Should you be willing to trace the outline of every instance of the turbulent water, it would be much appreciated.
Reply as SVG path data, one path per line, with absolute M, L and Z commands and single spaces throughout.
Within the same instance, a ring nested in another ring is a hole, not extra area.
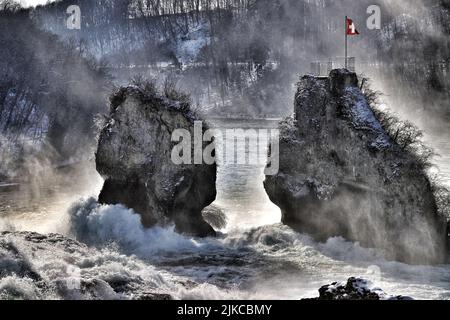
M 83 244 L 52 238 L 43 241 L 31 236 L 27 240 L 15 233 L 5 236 L 15 249 L 0 244 L 0 270 L 16 270 L 18 265 L 26 265 L 38 275 L 11 274 L 0 278 L 0 298 L 20 297 L 24 298 L 77 299 L 111 298 L 122 299 L 141 297 L 149 293 L 166 293 L 179 299 L 297 299 L 317 296 L 317 288 L 334 281 L 342 281 L 352 276 L 363 276 L 390 294 L 411 296 L 420 299 L 450 299 L 450 266 L 412 266 L 384 260 L 381 253 L 338 238 L 329 239 L 326 243 L 317 243 L 306 235 L 298 234 L 280 223 L 280 210 L 269 201 L 263 189 L 263 165 L 238 166 L 221 162 L 218 171 L 218 196 L 215 204 L 227 214 L 228 226 L 220 231 L 217 238 L 195 239 L 178 235 L 171 229 L 154 228 L 149 230 L 143 229 L 137 215 L 123 206 L 99 206 L 94 199 L 101 187 L 101 180 L 93 169 L 87 171 L 81 180 L 78 174 L 58 181 L 61 188 L 37 188 L 30 199 L 30 192 L 16 191 L 0 193 L 1 229 L 10 230 L 60 233 L 78 240 Z M 450 144 L 443 139 L 433 139 L 434 146 L 441 155 L 437 160 L 441 174 L 450 182 Z M 70 285 L 82 279 L 84 292 Z M 252 128 L 268 128 L 264 123 L 253 123 Z M 228 123 L 215 123 L 216 127 L 239 126 Z

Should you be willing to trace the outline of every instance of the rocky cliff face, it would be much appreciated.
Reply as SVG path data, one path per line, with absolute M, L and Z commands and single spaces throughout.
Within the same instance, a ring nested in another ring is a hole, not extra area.
M 102 131 L 100 136 L 96 158 L 97 170 L 106 180 L 99 198 L 100 202 L 106 204 L 122 204 L 134 210 L 141 215 L 143 224 L 147 227 L 159 224 L 175 223 L 177 231 L 197 236 L 215 235 L 213 228 L 203 220 L 201 211 L 216 199 L 216 165 L 177 165 L 172 162 L 171 154 L 174 143 L 171 136 L 175 129 L 186 129 L 194 137 L 194 123 L 196 116 L 191 112 L 187 103 L 168 99 L 153 92 L 136 87 L 127 87 L 119 90 L 112 99 L 110 121 Z
M 443 262 L 445 254 L 445 219 L 439 216 L 430 183 L 415 157 L 404 150 L 390 139 L 375 116 L 358 86 L 357 76 L 344 70 L 333 70 L 328 78 L 306 76 L 301 79 L 295 99 L 295 117 L 281 123 L 280 168 L 278 175 L 266 177 L 265 187 L 272 201 L 282 209 L 283 222 L 301 232 L 307 232 L 321 240 L 336 236 L 342 236 L 353 241 L 359 241 L 363 246 L 383 248 L 388 258 L 414 263 L 424 263 Z

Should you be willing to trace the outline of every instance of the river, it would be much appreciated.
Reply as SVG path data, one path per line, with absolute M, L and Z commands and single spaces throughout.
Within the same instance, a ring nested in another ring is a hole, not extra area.
M 297 233 L 280 223 L 280 210 L 270 202 L 263 188 L 264 164 L 240 166 L 219 162 L 216 204 L 226 213 L 228 220 L 227 227 L 219 231 L 218 238 L 194 239 L 175 234 L 173 230 L 159 228 L 144 230 L 135 224 L 130 212 L 124 208 L 116 206 L 103 209 L 91 217 L 110 225 L 96 225 L 97 234 L 107 235 L 118 244 L 103 257 L 102 262 L 117 256 L 112 251 L 138 261 L 131 267 L 123 263 L 119 266 L 129 274 L 136 274 L 136 266 L 139 261 L 139 277 L 146 273 L 156 278 L 160 276 L 173 284 L 167 289 L 175 298 L 210 299 L 298 299 L 318 296 L 317 290 L 323 285 L 336 281 L 343 281 L 352 276 L 361 276 L 370 280 L 390 294 L 410 296 L 419 299 L 450 299 L 450 266 L 413 266 L 385 260 L 377 250 L 364 248 L 340 238 L 333 238 L 324 243 L 318 243 L 306 235 Z M 69 207 L 80 198 L 95 197 L 100 191 L 102 180 L 95 172 L 93 163 L 86 163 L 82 174 L 56 174 L 52 181 L 57 187 L 49 187 L 48 182 L 36 185 L 31 191 L 17 190 L 0 193 L 1 228 L 6 229 L 61 233 L 70 236 L 70 225 Z M 447 136 L 427 138 L 440 155 L 436 160 L 442 178 L 450 184 L 450 144 Z M 92 277 L 103 277 L 105 272 L 118 272 L 116 260 L 103 269 L 90 269 L 81 262 L 84 258 L 73 255 L 72 259 L 84 273 Z M 271 128 L 266 122 L 247 123 L 245 128 L 264 129 Z M 57 258 L 49 254 L 46 259 L 55 260 L 46 264 L 44 272 L 58 264 Z M 238 123 L 217 123 L 213 125 L 218 128 L 237 127 Z M 190 289 L 178 285 L 179 278 L 194 284 Z M 38 256 L 31 260 L 38 269 L 43 268 Z M 110 245 L 99 240 L 95 245 L 100 248 Z M 105 220 L 102 214 L 109 214 L 116 219 Z

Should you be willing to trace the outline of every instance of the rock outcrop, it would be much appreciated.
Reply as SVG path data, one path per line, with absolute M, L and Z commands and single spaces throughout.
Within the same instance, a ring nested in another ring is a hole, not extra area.
M 329 285 L 326 285 L 319 289 L 320 297 L 314 300 L 413 300 L 412 298 L 404 296 L 391 296 L 387 294 L 382 290 L 373 286 L 371 282 L 364 279 L 351 277 L 346 283 L 340 283 L 336 282 Z
M 439 263 L 445 260 L 446 220 L 439 215 L 430 182 L 416 157 L 392 141 L 376 117 L 359 87 L 356 74 L 343 70 L 333 70 L 328 78 L 306 76 L 301 79 L 295 99 L 295 117 L 284 121 L 280 126 L 280 172 L 274 176 L 266 176 L 265 187 L 270 199 L 281 208 L 283 222 L 298 231 L 309 233 L 320 241 L 335 236 L 342 236 L 351 241 L 359 241 L 363 246 L 382 248 L 388 258 L 413 263 Z
M 205 222 L 202 216 L 202 210 L 213 202 L 216 196 L 216 165 L 174 164 L 171 159 L 172 150 L 175 144 L 172 140 L 172 134 L 175 129 L 186 129 L 194 137 L 194 123 L 197 119 L 194 113 L 190 112 L 189 103 L 171 100 L 152 91 L 133 86 L 120 89 L 111 100 L 111 112 L 109 122 L 101 132 L 96 157 L 97 170 L 106 180 L 98 201 L 104 204 L 123 204 L 141 215 L 144 226 L 149 227 L 174 223 L 178 232 L 199 236 L 215 235 L 213 228 Z

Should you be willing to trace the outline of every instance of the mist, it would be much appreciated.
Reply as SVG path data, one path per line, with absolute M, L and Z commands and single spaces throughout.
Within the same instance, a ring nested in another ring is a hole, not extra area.
M 372 99 L 369 103 L 382 128 L 395 144 L 412 136 L 418 138 L 398 152 L 424 165 L 408 174 L 424 177 L 425 188 L 434 191 L 433 210 L 448 214 L 450 177 L 450 5 L 444 0 L 224 0 L 88 0 L 22 1 L 0 0 L 0 53 L 0 231 L 7 231 L 20 252 L 43 277 L 38 284 L 25 280 L 12 269 L 0 274 L 0 297 L 10 297 L 14 287 L 25 297 L 46 297 L 44 286 L 56 287 L 71 277 L 57 265 L 63 255 L 70 266 L 81 269 L 82 289 L 51 291 L 51 298 L 145 298 L 148 290 L 180 298 L 273 298 L 297 299 L 311 297 L 323 285 L 355 276 L 372 277 L 367 271 L 375 265 L 380 271 L 371 280 L 396 294 L 438 299 L 450 297 L 447 265 L 438 266 L 427 260 L 436 237 L 424 217 L 413 217 L 413 233 L 403 232 L 397 242 L 412 252 L 415 260 L 431 266 L 415 266 L 394 260 L 401 254 L 393 250 L 382 250 L 373 243 L 389 248 L 388 232 L 395 233 L 384 221 L 383 201 L 369 197 L 360 201 L 357 214 L 342 215 L 341 210 L 353 211 L 355 199 L 354 192 L 342 192 L 328 209 L 340 216 L 353 238 L 331 232 L 337 229 L 335 220 L 322 219 L 310 211 L 311 221 L 318 222 L 320 237 L 291 228 L 280 222 L 284 213 L 269 198 L 264 186 L 264 164 L 241 166 L 217 164 L 217 200 L 203 213 L 216 233 L 216 237 L 199 238 L 177 233 L 172 225 L 143 226 L 139 213 L 120 204 L 109 205 L 98 203 L 105 177 L 98 175 L 95 161 L 100 131 L 106 132 L 113 124 L 111 114 L 115 109 L 114 92 L 139 87 L 161 93 L 163 100 L 179 97 L 200 117 L 222 129 L 237 126 L 258 130 L 293 124 L 294 100 L 300 76 L 314 73 L 312 63 L 321 63 L 321 77 L 328 76 L 328 63 L 335 69 L 343 68 L 345 15 L 353 20 L 360 35 L 348 38 L 349 57 L 355 57 L 355 69 L 362 94 Z M 381 28 L 370 30 L 367 26 L 369 5 L 378 5 L 381 11 Z M 80 29 L 67 28 L 67 8 L 72 5 L 80 6 Z M 31 250 L 44 251 L 43 256 L 53 262 L 50 272 Z M 331 169 L 321 159 L 313 163 L 320 173 Z M 1 258 L 12 255 L 0 242 Z M 51 258 L 51 249 L 56 241 L 58 256 Z M 132 136 L 121 141 L 125 145 L 133 145 Z M 28 231 L 44 234 L 37 241 Z M 400 225 L 402 217 L 392 217 L 391 222 Z M 152 161 L 146 153 L 141 162 Z M 61 234 L 57 241 L 49 233 Z M 307 149 L 304 154 L 313 154 L 315 150 Z

